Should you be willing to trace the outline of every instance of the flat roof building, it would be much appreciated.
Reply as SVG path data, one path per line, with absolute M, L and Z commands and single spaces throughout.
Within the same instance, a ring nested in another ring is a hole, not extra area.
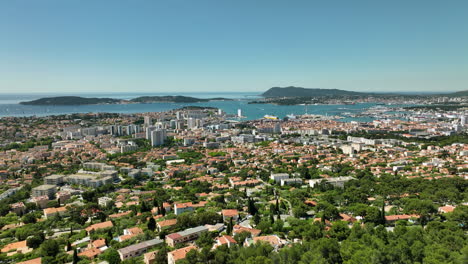
M 44 178 L 44 184 L 51 185 L 59 185 L 63 183 L 64 181 L 64 175 L 58 175 L 54 174 L 56 175 L 52 175 L 45 177 Z
M 199 227 L 190 228 L 180 232 L 170 234 L 166 236 L 166 242 L 169 246 L 173 247 L 178 244 L 197 239 L 201 233 L 206 232 L 209 230 L 204 226 L 197 226 Z
M 164 243 L 164 241 L 160 239 L 152 239 L 154 240 L 149 240 L 123 248 L 119 249 L 118 252 L 122 261 L 130 258 L 137 257 L 147 252 L 147 250 L 157 245 Z
M 56 191 L 56 187 L 55 185 L 51 185 L 45 184 L 46 185 L 41 185 L 36 187 L 32 189 L 32 196 L 34 197 L 45 196 L 52 197 L 55 195 Z
M 313 179 L 309 180 L 309 183 L 310 187 L 313 187 L 318 184 L 322 181 L 324 181 L 329 184 L 334 185 L 332 186 L 343 188 L 345 183 L 355 178 L 351 177 L 352 176 L 341 176 L 343 177 L 327 178 Z

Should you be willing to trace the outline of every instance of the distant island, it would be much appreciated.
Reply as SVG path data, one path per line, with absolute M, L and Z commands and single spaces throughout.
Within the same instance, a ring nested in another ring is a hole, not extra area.
M 140 103 L 158 103 L 162 102 L 183 103 L 193 103 L 215 101 L 230 101 L 233 99 L 223 98 L 199 98 L 183 96 L 143 96 L 128 100 L 117 99 L 109 98 L 90 98 L 75 96 L 60 96 L 56 97 L 41 98 L 36 100 L 21 102 L 19 104 L 26 105 L 84 105 L 107 104 L 117 104 Z

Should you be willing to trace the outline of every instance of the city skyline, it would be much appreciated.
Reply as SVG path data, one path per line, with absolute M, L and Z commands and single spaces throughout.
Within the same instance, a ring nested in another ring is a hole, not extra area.
M 259 1 L 254 5 L 246 1 L 220 3 L 216 1 L 173 1 L 169 3 L 157 1 L 146 1 L 116 4 L 112 1 L 87 2 L 26 1 L 0 3 L 0 93 L 126 93 L 130 92 L 151 93 L 238 92 L 263 92 L 273 86 L 297 86 L 309 88 L 332 88 L 355 91 L 374 92 L 442 92 L 467 90 L 468 78 L 468 33 L 466 12 L 468 4 L 462 1 L 454 1 L 449 4 L 436 1 L 394 1 L 390 3 L 378 3 L 374 1 L 363 1 L 324 3 L 308 1 L 285 2 L 281 1 Z

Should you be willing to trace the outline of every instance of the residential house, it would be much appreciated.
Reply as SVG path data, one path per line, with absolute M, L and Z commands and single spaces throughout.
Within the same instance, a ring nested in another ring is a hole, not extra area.
M 156 256 L 158 252 L 158 250 L 150 252 L 144 254 L 144 260 L 143 260 L 145 264 L 156 264 Z
M 67 208 L 65 207 L 59 207 L 57 208 L 49 208 L 43 209 L 44 215 L 46 219 L 47 219 L 56 215 L 60 215 L 61 216 L 66 214 L 67 212 Z
M 23 202 L 17 202 L 19 203 L 15 203 L 10 205 L 11 211 L 19 215 L 21 215 L 25 212 L 26 208 Z
M 102 251 L 106 250 L 107 248 L 106 244 L 105 239 L 98 239 L 96 240 L 95 240 L 88 244 L 88 248 L 97 248 L 101 250 Z
M 276 235 L 269 235 L 265 236 L 259 236 L 255 237 L 251 240 L 246 240 L 246 243 L 249 245 L 253 243 L 263 242 L 268 243 L 276 249 L 274 250 L 277 250 L 284 245 L 283 241 Z
M 61 205 L 62 204 L 64 203 L 71 198 L 71 196 L 70 192 L 65 191 L 61 191 L 57 193 L 57 197 Z
M 160 232 L 163 228 L 167 228 L 173 226 L 177 224 L 177 219 L 167 219 L 169 220 L 165 220 L 158 222 L 157 223 L 157 227 Z
M 448 213 L 453 212 L 456 207 L 449 205 L 445 205 L 447 206 L 440 207 L 438 208 L 438 212 L 441 213 Z
M 184 212 L 190 211 L 194 211 L 196 208 L 203 207 L 205 206 L 207 202 L 205 201 L 201 201 L 201 202 L 197 204 L 193 204 L 192 202 L 182 203 L 175 203 L 174 206 L 174 212 L 177 216 L 178 215 Z
M 233 219 L 233 221 L 237 222 L 239 218 L 239 215 L 238 210 L 234 209 L 223 209 L 222 211 L 223 221 L 226 222 L 231 218 Z
M 25 261 L 19 262 L 16 264 L 42 264 L 42 258 L 40 257 L 38 258 L 37 258 Z
M 49 201 L 49 196 L 45 195 L 41 196 L 35 197 L 31 200 L 36 203 L 37 207 L 42 209 L 43 208 L 47 208 L 50 200 Z
M 187 253 L 191 251 L 192 250 L 197 250 L 197 247 L 193 246 L 184 247 L 184 248 L 177 249 L 168 253 L 168 264 L 174 264 L 178 261 L 184 259 L 185 259 Z
M 396 221 L 401 220 L 405 220 L 418 219 L 421 217 L 418 215 L 414 215 L 416 214 L 408 215 L 404 214 L 402 215 L 391 215 L 385 216 L 385 219 L 388 224 L 394 224 Z
M 103 222 L 91 225 L 85 229 L 88 233 L 88 235 L 91 231 L 96 230 L 102 229 L 111 228 L 113 227 L 113 223 L 110 221 L 105 221 L 107 222 Z
M 339 214 L 339 215 L 342 221 L 349 222 L 347 223 L 351 224 L 357 221 L 357 219 L 349 215 L 342 213 Z
M 78 252 L 78 256 L 83 257 L 90 258 L 88 259 L 93 259 L 95 258 L 103 252 L 98 248 L 89 248 L 91 249 L 87 249 L 79 253 Z
M 111 198 L 104 196 L 105 197 L 100 197 L 98 198 L 98 202 L 99 206 L 106 207 L 107 207 L 108 204 L 112 202 L 112 198 Z
M 121 242 L 129 239 L 141 234 L 143 234 L 143 230 L 141 228 L 137 227 L 132 227 L 134 228 L 124 229 L 124 235 L 120 236 L 118 239 L 119 242 Z
M 230 247 L 232 245 L 237 244 L 236 240 L 231 236 L 227 235 L 224 235 L 215 239 L 215 243 L 213 247 L 214 248 L 216 248 L 220 246 L 225 245 L 228 247 Z
M 8 244 L 1 249 L 1 253 L 9 253 L 6 255 L 10 256 L 13 255 L 17 253 L 21 253 L 25 254 L 30 252 L 33 250 L 27 246 L 27 244 L 26 240 L 22 240 L 24 241 L 15 242 Z
M 260 235 L 261 231 L 262 230 L 246 227 L 245 227 L 238 225 L 234 225 L 233 229 L 233 233 L 234 235 L 237 234 L 244 232 L 246 232 L 250 233 L 252 237 L 254 237 Z

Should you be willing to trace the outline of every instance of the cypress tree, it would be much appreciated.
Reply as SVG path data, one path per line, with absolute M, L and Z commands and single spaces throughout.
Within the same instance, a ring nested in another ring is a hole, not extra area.
M 79 261 L 79 257 L 76 249 L 75 247 L 73 254 L 73 259 L 72 263 L 75 264 L 77 264 Z
M 148 229 L 152 231 L 154 231 L 156 228 L 156 222 L 154 218 L 152 217 L 151 217 L 148 222 L 147 225 Z
M 381 224 L 384 225 L 385 225 L 386 221 L 385 216 L 385 200 L 383 200 L 382 203 L 381 218 Z
M 232 216 L 229 220 L 227 227 L 227 230 L 226 231 L 228 235 L 231 235 L 233 230 L 233 221 Z

